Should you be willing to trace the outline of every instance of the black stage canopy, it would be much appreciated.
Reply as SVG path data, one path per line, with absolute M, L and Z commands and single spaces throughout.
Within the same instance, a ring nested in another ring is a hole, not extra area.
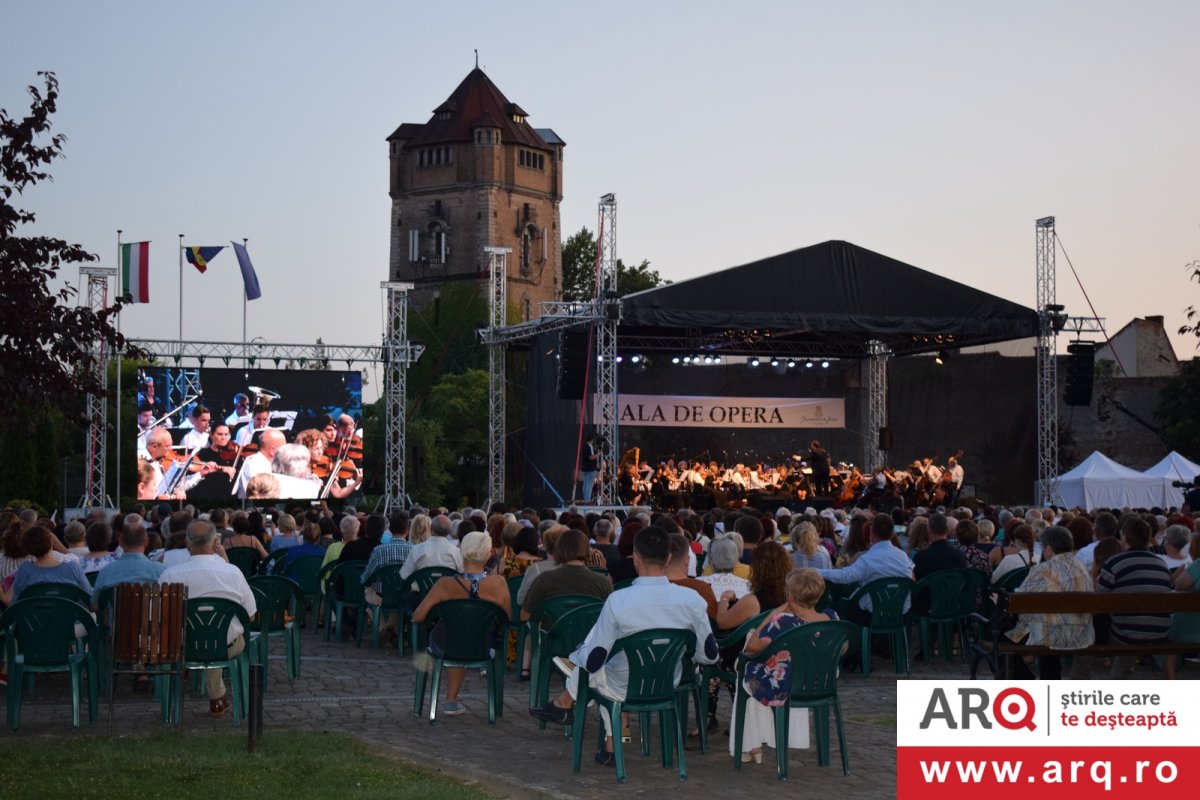
M 829 241 L 699 277 L 622 297 L 622 315 L 618 337 L 620 348 L 700 350 L 736 354 L 823 355 L 852 358 L 869 356 L 869 341 L 878 340 L 899 356 L 1037 336 L 1039 315 L 1031 309 L 844 241 Z

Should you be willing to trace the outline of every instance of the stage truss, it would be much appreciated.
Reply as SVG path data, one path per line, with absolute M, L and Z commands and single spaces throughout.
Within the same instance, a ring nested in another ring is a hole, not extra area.
M 80 508 L 97 507 L 112 508 L 112 502 L 107 492 L 106 468 L 107 420 L 108 351 L 102 338 L 97 338 L 90 346 L 88 369 L 100 386 L 101 394 L 89 393 L 86 398 L 85 411 L 88 422 L 84 492 L 79 502 Z M 108 280 L 116 277 L 116 268 L 81 267 L 80 276 L 87 279 L 86 302 L 89 309 L 99 316 L 108 306 Z
M 506 372 L 505 368 L 506 350 L 503 344 L 492 343 L 488 345 L 489 365 L 489 416 L 488 420 L 489 444 L 488 476 L 489 480 L 489 499 L 487 505 L 505 500 L 506 428 Z M 484 251 L 489 260 L 489 330 L 503 328 L 507 322 L 507 255 L 511 253 L 511 248 L 486 247 Z
M 159 362 L 180 367 L 201 366 L 214 361 L 226 366 L 267 369 L 289 362 L 304 368 L 309 364 L 327 367 L 343 361 L 350 370 L 357 364 L 384 364 L 385 454 L 384 513 L 410 506 L 405 489 L 406 417 L 406 370 L 418 361 L 425 347 L 407 340 L 407 302 L 412 283 L 382 282 L 380 286 L 384 293 L 385 329 L 383 343 L 377 346 L 367 345 L 272 343 L 263 341 L 233 342 L 130 339 L 131 343 Z M 88 475 L 81 507 L 113 507 L 106 493 L 107 412 L 105 398 L 88 396 Z M 105 309 L 107 279 L 116 275 L 116 270 L 85 268 L 88 279 L 88 301 L 93 310 Z M 108 360 L 102 349 L 96 367 L 106 377 Z

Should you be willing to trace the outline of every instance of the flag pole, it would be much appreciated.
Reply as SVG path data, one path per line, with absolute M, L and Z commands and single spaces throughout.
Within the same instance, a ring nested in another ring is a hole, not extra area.
M 116 505 L 119 510 L 121 503 L 122 444 L 122 427 L 121 423 L 122 411 L 122 391 L 121 358 L 122 348 L 118 348 L 117 352 L 116 399 L 116 422 L 115 426 L 116 440 Z M 116 290 L 118 298 L 123 298 L 122 276 L 120 268 L 121 260 L 121 239 L 122 229 L 117 230 L 117 261 Z M 116 316 L 116 326 L 119 337 L 121 330 L 121 316 L 119 312 Z
M 243 329 L 242 333 L 243 349 L 243 365 L 244 373 L 248 368 L 247 326 L 247 307 L 248 301 L 246 288 L 244 284 L 243 289 Z M 243 247 L 245 248 L 249 238 L 243 237 Z
M 182 328 L 183 322 L 183 317 L 182 315 L 183 307 L 183 244 L 184 234 L 179 234 L 179 250 L 178 254 L 179 270 L 179 341 L 180 353 L 182 356 L 183 344 Z

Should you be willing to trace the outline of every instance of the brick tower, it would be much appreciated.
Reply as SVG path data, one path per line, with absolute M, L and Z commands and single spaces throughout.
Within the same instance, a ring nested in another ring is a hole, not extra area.
M 563 141 L 549 128 L 535 129 L 528 124 L 526 111 L 508 100 L 479 67 L 474 68 L 426 123 L 403 123 L 388 137 L 390 169 L 391 225 L 390 279 L 415 283 L 415 302 L 426 303 L 446 282 L 481 281 L 488 266 L 483 247 L 509 247 L 507 297 L 523 321 L 538 316 L 539 302 L 561 298 L 560 202 L 562 198 Z

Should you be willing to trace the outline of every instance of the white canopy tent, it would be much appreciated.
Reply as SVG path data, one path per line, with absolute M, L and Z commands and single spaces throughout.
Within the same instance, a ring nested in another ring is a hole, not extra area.
M 1143 474 L 1161 481 L 1162 499 L 1154 504 L 1165 508 L 1173 506 L 1178 507 L 1182 502 L 1182 494 L 1180 489 L 1171 485 L 1175 481 L 1185 482 L 1190 484 L 1200 472 L 1200 466 L 1172 450 L 1161 462 L 1146 470 Z
M 1058 478 L 1058 492 L 1065 506 L 1082 508 L 1088 510 L 1099 508 L 1149 508 L 1162 505 L 1163 495 L 1163 478 L 1146 475 L 1117 463 L 1096 450 L 1076 467 Z

